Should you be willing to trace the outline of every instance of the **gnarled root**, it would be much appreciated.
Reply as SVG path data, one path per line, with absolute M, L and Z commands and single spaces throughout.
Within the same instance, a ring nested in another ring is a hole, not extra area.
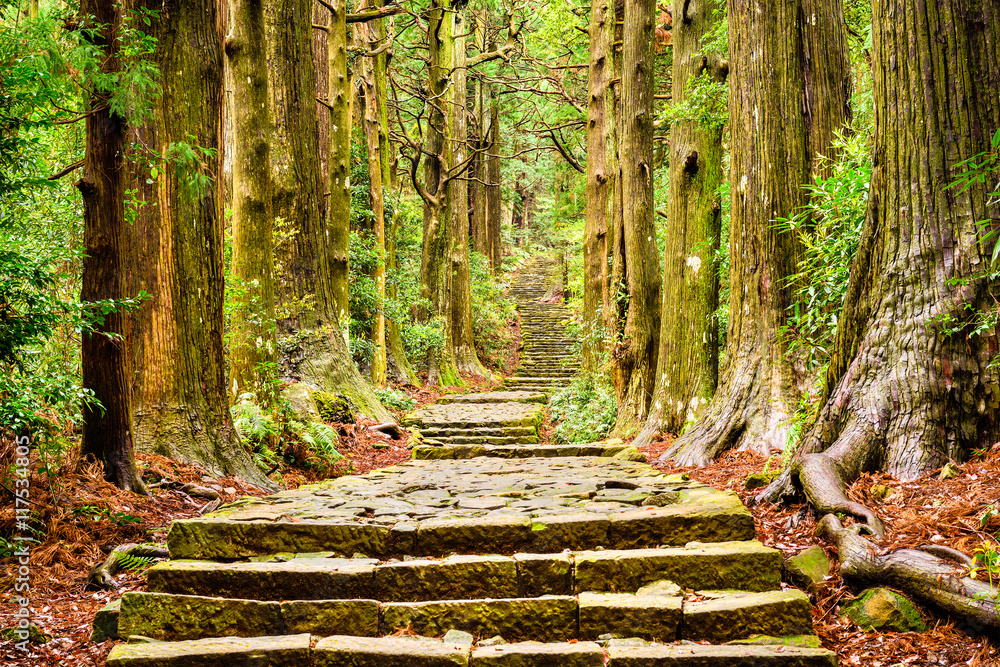
M 862 525 L 846 527 L 834 515 L 826 515 L 817 527 L 817 535 L 836 543 L 840 562 L 841 573 L 845 578 L 864 583 L 877 583 L 895 588 L 929 605 L 946 612 L 968 624 L 965 629 L 975 634 L 988 632 L 992 634 L 1000 630 L 1000 611 L 995 600 L 1000 591 L 990 589 L 990 585 L 973 579 L 969 575 L 968 557 L 955 550 L 932 547 L 899 550 L 883 554 L 867 539 L 860 535 Z
M 836 460 L 824 454 L 809 454 L 801 456 L 792 466 L 792 476 L 796 477 L 811 505 L 821 512 L 843 513 L 865 521 L 861 529 L 880 538 L 885 534 L 884 526 L 876 514 L 865 506 L 848 499 L 844 490 L 845 476 Z M 857 477 L 855 472 L 851 477 Z

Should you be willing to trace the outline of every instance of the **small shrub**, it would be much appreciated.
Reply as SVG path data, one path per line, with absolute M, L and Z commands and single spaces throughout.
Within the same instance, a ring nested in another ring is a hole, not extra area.
M 553 396 L 550 405 L 550 413 L 553 420 L 558 422 L 555 434 L 557 441 L 564 443 L 584 443 L 597 441 L 605 438 L 614 426 L 617 414 L 616 396 L 613 389 L 601 383 L 593 376 L 582 376 L 574 379 L 571 384 Z
M 392 410 L 401 411 L 409 411 L 415 406 L 416 402 L 408 396 L 405 392 L 388 387 L 386 388 L 376 388 L 375 393 L 382 404 Z

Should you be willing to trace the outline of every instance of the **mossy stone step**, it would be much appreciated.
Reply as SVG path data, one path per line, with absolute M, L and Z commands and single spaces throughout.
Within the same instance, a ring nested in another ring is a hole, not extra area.
M 481 427 L 477 428 L 424 428 L 420 429 L 421 435 L 427 438 L 438 438 L 452 436 L 466 436 L 470 437 L 481 436 L 526 436 L 537 435 L 537 429 L 533 427 Z
M 405 416 L 401 423 L 418 427 L 441 428 L 464 428 L 517 426 L 530 427 L 540 425 L 544 407 L 538 403 L 520 403 L 508 402 L 492 404 L 464 404 L 460 403 L 428 405 Z
M 428 444 L 414 447 L 412 455 L 415 460 L 469 459 L 483 456 L 509 459 L 542 457 L 540 458 L 588 456 L 622 458 L 629 461 L 645 462 L 646 457 L 633 447 L 626 445 L 604 445 L 598 443 L 591 445 L 551 445 L 519 446 L 503 445 L 499 446 L 483 445 L 447 445 L 437 446 Z
M 307 633 L 298 635 L 249 638 L 222 637 L 180 642 L 154 642 L 116 645 L 109 655 L 106 663 L 107 667 L 232 667 L 236 665 L 253 665 L 263 667 L 314 667 L 310 648 L 311 638 Z
M 526 444 L 535 444 L 539 443 L 539 437 L 535 435 L 497 436 L 479 435 L 455 435 L 445 436 L 425 434 L 428 439 L 428 445 L 431 440 L 443 444 L 466 445 L 494 445 L 498 446 Z
M 498 391 L 481 393 L 445 395 L 439 398 L 435 403 L 439 404 L 468 403 L 479 404 L 502 403 L 514 402 L 519 403 L 545 403 L 547 398 L 544 394 L 537 392 L 508 392 Z

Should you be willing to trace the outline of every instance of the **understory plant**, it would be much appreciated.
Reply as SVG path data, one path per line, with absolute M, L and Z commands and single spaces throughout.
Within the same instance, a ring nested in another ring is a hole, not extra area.
M 614 426 L 617 415 L 617 403 L 614 389 L 605 383 L 597 375 L 587 374 L 575 377 L 570 384 L 552 397 L 550 404 L 550 413 L 553 421 L 557 423 L 555 434 L 557 441 L 564 443 L 585 443 L 598 441 L 606 437 Z

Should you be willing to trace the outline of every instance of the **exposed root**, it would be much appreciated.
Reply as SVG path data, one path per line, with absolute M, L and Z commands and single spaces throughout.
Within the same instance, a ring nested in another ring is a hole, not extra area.
M 871 542 L 860 535 L 861 525 L 845 527 L 837 517 L 827 514 L 817 527 L 817 535 L 836 543 L 843 577 L 864 583 L 877 583 L 895 588 L 929 605 L 944 611 L 965 622 L 970 633 L 994 633 L 1000 630 L 1000 611 L 996 599 L 998 592 L 986 584 L 970 577 L 964 554 L 957 552 L 943 554 L 941 548 L 903 549 L 883 554 Z
M 880 538 L 885 535 L 885 528 L 878 516 L 868 508 L 847 498 L 844 486 L 846 482 L 852 481 L 860 471 L 844 471 L 837 460 L 824 454 L 807 454 L 799 458 L 792 466 L 792 477 L 796 477 L 811 505 L 821 512 L 843 513 L 864 520 L 863 530 Z
M 164 559 L 168 557 L 167 549 L 138 544 L 127 544 L 115 548 L 104 562 L 96 565 L 91 569 L 87 577 L 84 590 L 88 591 L 99 590 L 113 590 L 119 587 L 113 576 L 118 573 L 127 561 L 127 556 L 136 559 Z

